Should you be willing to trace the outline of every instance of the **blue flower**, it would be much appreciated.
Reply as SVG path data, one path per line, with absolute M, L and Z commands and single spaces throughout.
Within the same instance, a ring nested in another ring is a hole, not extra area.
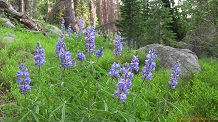
M 134 74 L 128 70 L 130 69 L 128 64 L 125 63 L 124 67 L 121 68 L 120 71 L 122 74 L 122 76 L 116 86 L 117 86 L 117 90 L 115 90 L 113 96 L 115 97 L 117 96 L 120 100 L 120 101 L 124 102 L 127 98 L 127 96 L 125 95 L 129 94 L 129 90 L 132 85 L 131 79 L 134 77 Z
M 79 61 L 87 60 L 86 59 L 86 57 L 83 52 L 78 51 L 77 57 Z
M 38 66 L 44 65 L 46 61 L 45 62 L 44 49 L 41 47 L 40 42 L 37 42 L 36 50 L 34 51 L 34 55 L 35 65 Z
M 114 49 L 113 54 L 116 54 L 117 56 L 121 56 L 121 51 L 123 50 L 122 43 L 123 42 L 121 42 L 123 38 L 119 35 L 117 35 L 115 39 L 114 45 Z
M 66 50 L 66 45 L 63 39 L 62 38 L 58 38 L 58 41 L 56 45 L 56 54 L 58 54 L 58 56 L 61 52 L 65 52 Z
M 130 67 L 130 70 L 134 70 L 133 69 L 138 72 L 139 68 L 138 66 L 139 64 L 139 60 L 137 56 L 133 56 L 129 67 Z
M 86 28 L 86 38 L 85 36 L 86 45 L 85 43 L 86 52 L 90 53 L 94 53 L 95 43 L 95 35 L 96 33 L 93 25 L 91 23 L 91 26 Z
M 102 57 L 104 53 L 103 48 L 102 46 L 98 51 L 97 49 L 96 55 L 98 58 Z
M 79 33 L 82 34 L 83 33 L 84 21 L 82 18 L 78 21 L 79 31 Z
M 170 85 L 172 89 L 176 89 L 174 88 L 176 87 L 178 83 L 178 79 L 181 72 L 180 65 L 177 61 L 174 65 L 174 67 L 172 69 L 172 73 L 170 79 L 170 81 L 168 81 L 169 86 Z
M 69 51 L 67 51 L 60 53 L 59 56 L 61 64 L 61 66 L 65 68 L 68 67 L 72 66 L 73 64 L 71 57 L 71 55 Z M 75 61 L 74 64 L 75 66 Z
M 151 80 L 151 79 L 153 75 L 152 76 L 152 71 L 154 71 L 156 66 L 156 62 L 155 64 L 154 59 L 158 56 L 154 53 L 154 49 L 150 49 L 148 54 L 146 56 L 145 65 L 142 72 L 143 76 L 142 77 L 143 81 L 146 77 L 148 79 L 146 80 Z
M 65 34 L 65 20 L 63 18 L 61 24 L 62 33 Z
M 120 77 L 120 73 L 119 75 L 120 71 L 120 64 L 119 64 L 115 62 L 114 62 L 111 67 L 109 74 L 109 76 L 115 77 L 118 78 Z
M 69 37 L 72 37 L 72 28 L 71 23 L 68 27 L 68 31 Z
M 24 94 L 26 94 L 27 90 L 31 90 L 31 86 L 29 85 L 31 80 L 29 76 L 29 74 L 26 67 L 25 67 L 23 63 L 22 62 L 19 66 L 20 71 L 18 71 L 16 75 L 18 80 L 17 81 L 19 84 L 20 92 Z

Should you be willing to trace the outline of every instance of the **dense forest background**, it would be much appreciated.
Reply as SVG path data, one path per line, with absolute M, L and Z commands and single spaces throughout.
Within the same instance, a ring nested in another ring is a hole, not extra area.
M 175 4 L 175 0 L 7 0 L 16 10 L 30 17 L 35 20 L 41 20 L 53 24 L 59 24 L 64 17 L 66 28 L 70 24 L 72 24 L 72 28 L 76 33 L 78 30 L 78 19 L 85 19 L 85 26 L 89 25 L 91 20 L 93 22 L 97 30 L 101 32 L 114 36 L 119 30 L 125 38 L 127 44 L 135 43 L 136 47 L 139 48 L 148 44 L 157 43 L 180 48 L 186 48 L 195 52 L 198 56 L 202 55 L 213 56 L 217 56 L 218 40 L 218 0 L 180 0 Z

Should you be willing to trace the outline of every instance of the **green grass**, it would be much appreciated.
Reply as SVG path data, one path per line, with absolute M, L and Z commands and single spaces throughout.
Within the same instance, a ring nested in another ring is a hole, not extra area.
M 0 93 L 1 97 L 0 108 L 0 114 L 4 119 L 4 121 L 47 121 L 51 122 L 58 121 L 94 121 L 157 121 L 171 121 L 182 120 L 186 118 L 218 118 L 218 84 L 217 80 L 218 76 L 218 64 L 216 60 L 203 58 L 199 60 L 202 72 L 193 74 L 188 77 L 180 77 L 178 85 L 176 89 L 170 89 L 167 83 L 170 77 L 170 72 L 162 68 L 159 63 L 160 58 L 156 60 L 157 64 L 157 69 L 153 73 L 153 78 L 149 81 L 145 81 L 142 87 L 140 88 L 142 74 L 141 73 L 143 67 L 146 54 L 139 53 L 140 65 L 140 69 L 139 73 L 135 73 L 132 82 L 133 84 L 130 90 L 130 94 L 127 95 L 127 100 L 123 103 L 111 96 L 116 88 L 117 79 L 107 76 L 111 66 L 115 61 L 123 64 L 130 61 L 135 51 L 128 52 L 125 48 L 121 57 L 116 57 L 112 55 L 113 45 L 111 41 L 106 41 L 100 36 L 96 37 L 96 50 L 104 46 L 104 56 L 98 60 L 92 54 L 90 60 L 82 62 L 77 61 L 77 66 L 66 69 L 63 78 L 60 77 L 64 69 L 59 66 L 59 61 L 58 57 L 55 53 L 55 46 L 59 37 L 58 35 L 50 34 L 48 36 L 38 33 L 27 32 L 21 28 L 9 29 L 1 27 L 0 36 L 0 41 L 5 36 L 12 34 L 16 35 L 15 40 L 11 44 L 4 43 L 4 48 L 0 48 Z M 26 96 L 26 101 L 24 95 L 20 93 L 15 72 L 19 71 L 18 67 L 21 62 L 25 64 L 30 74 L 32 88 Z M 73 58 L 77 58 L 77 50 L 84 51 L 84 37 L 75 38 L 73 34 L 73 38 L 64 38 L 68 49 L 71 53 Z M 38 68 L 34 65 L 33 54 L 36 44 L 39 40 L 45 50 L 46 64 L 41 67 L 40 78 Z

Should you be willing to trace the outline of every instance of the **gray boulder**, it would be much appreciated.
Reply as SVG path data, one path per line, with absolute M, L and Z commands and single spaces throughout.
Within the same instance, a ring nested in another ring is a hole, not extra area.
M 0 18 L 4 21 L 6 22 L 3 24 L 3 25 L 9 28 L 15 28 L 15 27 L 11 22 L 9 19 L 5 18 Z
M 145 51 L 147 55 L 148 51 L 152 48 L 155 48 L 158 56 L 161 60 L 161 65 L 165 68 L 171 70 L 171 69 L 177 60 L 181 65 L 182 70 L 183 68 L 183 75 L 188 75 L 192 72 L 197 72 L 201 71 L 201 68 L 199 64 L 198 63 L 198 58 L 195 53 L 188 49 L 179 49 L 168 46 L 166 46 L 158 44 L 150 44 L 152 45 L 148 45 L 137 50 L 137 52 L 144 51 Z
M 48 25 L 46 28 L 52 33 L 59 34 L 57 35 L 62 35 L 62 31 L 57 27 L 52 25 Z
M 4 42 L 6 39 L 7 43 L 12 43 L 14 39 L 16 36 L 17 35 L 11 34 L 8 36 L 3 37 Z

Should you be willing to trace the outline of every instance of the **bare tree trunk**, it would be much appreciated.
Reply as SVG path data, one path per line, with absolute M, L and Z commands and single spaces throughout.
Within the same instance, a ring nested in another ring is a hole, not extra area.
M 108 2 L 107 1 L 109 0 L 104 0 L 104 11 L 103 9 L 104 15 L 104 23 L 108 23 Z M 109 29 L 107 24 L 105 29 L 107 34 L 109 33 Z
M 51 8 L 49 0 L 47 0 L 47 9 L 46 12 L 47 10 L 46 14 L 47 12 L 46 17 L 45 21 L 47 22 L 48 18 L 48 14 L 51 10 Z
M 24 13 L 28 15 L 30 14 L 29 11 L 29 0 L 24 0 Z
M 24 1 L 23 0 L 19 0 L 19 12 L 23 14 L 24 10 Z
M 46 22 L 51 22 L 53 20 L 54 16 L 55 12 L 56 14 L 57 12 L 60 8 L 64 6 L 66 1 L 64 0 L 58 0 L 52 8 L 50 12 L 48 13 L 47 14 Z
M 94 23 L 95 26 L 96 11 L 96 0 L 90 0 L 89 3 L 89 7 L 90 17 L 90 21 Z
M 98 0 L 97 8 L 97 12 L 98 20 L 100 26 L 104 24 L 103 15 L 102 2 L 102 0 Z
M 75 27 L 76 23 L 75 18 L 75 14 L 74 9 L 73 0 L 67 0 L 65 4 L 66 4 L 65 7 L 66 5 L 65 12 L 65 26 L 67 26 L 68 27 L 71 23 L 74 31 L 75 31 Z

